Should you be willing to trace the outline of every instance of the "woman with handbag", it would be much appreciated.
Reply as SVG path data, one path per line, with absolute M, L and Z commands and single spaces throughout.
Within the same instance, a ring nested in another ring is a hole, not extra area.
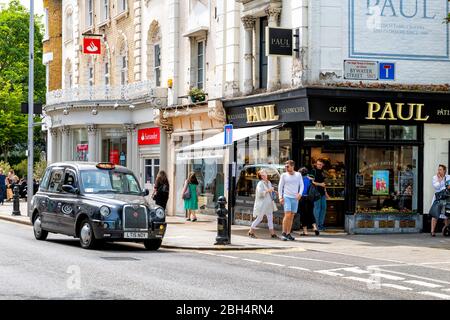
M 435 193 L 445 190 L 446 186 L 446 181 L 450 181 L 450 177 L 447 173 L 447 169 L 445 165 L 441 164 L 438 167 L 438 169 L 437 173 L 432 179 L 432 183 Z M 438 219 L 441 218 L 446 219 L 445 215 L 435 214 L 434 216 L 431 211 L 430 214 L 432 216 L 431 227 L 431 236 L 435 238 L 435 229 L 437 225 Z M 432 201 L 432 209 L 435 202 L 436 196 L 434 195 Z
M 156 204 L 157 205 L 161 206 L 165 211 L 168 200 L 169 194 L 169 184 L 166 172 L 162 170 L 158 172 L 158 174 L 156 180 L 152 197 Z
M 308 234 L 307 230 L 308 226 L 312 226 L 314 230 L 316 236 L 319 236 L 320 234 L 319 230 L 318 230 L 313 211 L 314 207 L 314 201 L 319 197 L 320 199 L 320 194 L 317 190 L 312 182 L 314 179 L 314 175 L 308 175 L 308 170 L 305 166 L 298 171 L 302 174 L 304 186 L 304 190 L 299 205 L 298 212 L 296 212 L 300 214 L 300 222 L 304 232 L 299 235 L 303 236 L 307 236 Z
M 198 208 L 198 181 L 194 172 L 192 172 L 187 180 L 186 180 L 183 188 L 182 197 L 184 201 L 184 207 L 187 212 L 187 221 L 191 221 L 191 215 L 194 223 L 197 219 L 195 212 Z
M 255 195 L 255 200 L 253 212 L 253 217 L 256 217 L 252 224 L 248 234 L 252 238 L 256 238 L 254 231 L 258 224 L 263 220 L 264 216 L 267 216 L 268 225 L 271 234 L 271 238 L 278 238 L 274 231 L 273 220 L 273 213 L 277 208 L 275 203 L 273 199 L 273 194 L 275 191 L 271 183 L 268 179 L 267 172 L 263 169 L 258 172 L 258 177 L 260 180 L 257 185 Z

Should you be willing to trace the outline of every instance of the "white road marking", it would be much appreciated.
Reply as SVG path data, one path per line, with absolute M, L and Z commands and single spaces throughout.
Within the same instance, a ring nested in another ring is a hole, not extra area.
M 343 268 L 339 270 L 344 270 L 346 271 L 355 273 L 360 274 L 365 274 L 370 273 L 369 271 L 360 269 L 359 267 L 352 267 L 348 268 Z
M 419 294 L 420 294 L 436 297 L 442 299 L 450 300 L 450 295 L 449 295 L 438 293 L 426 291 L 422 291 L 424 292 L 419 292 Z
M 299 270 L 306 271 L 308 271 L 309 273 L 310 269 L 294 266 L 288 266 L 288 268 Z
M 338 262 L 325 260 L 309 258 L 299 257 L 286 255 L 274 254 L 266 253 L 262 253 L 258 252 L 259 254 L 263 254 L 268 255 L 279 257 L 288 258 L 300 260 L 314 261 L 327 263 L 340 265 L 351 266 L 355 266 L 351 264 Z
M 247 259 L 246 258 L 242 259 L 242 260 L 255 263 L 261 263 L 263 262 L 259 260 Z
M 403 281 L 406 283 L 414 284 L 430 288 L 439 288 L 443 286 L 427 282 L 415 280 L 409 280 L 407 281 Z
M 386 283 L 387 284 L 383 283 L 382 282 L 381 286 L 384 287 L 392 288 L 401 290 L 406 291 L 411 291 L 414 289 L 407 287 L 394 284 Z
M 314 271 L 314 272 L 327 275 L 332 276 L 343 276 L 343 274 L 335 272 L 328 270 L 317 270 L 319 271 Z
M 221 254 L 217 254 L 217 256 L 222 257 L 233 259 L 238 259 L 238 257 L 226 255 Z
M 375 272 L 371 274 L 375 277 L 377 277 L 382 278 L 390 280 L 400 281 L 405 280 L 405 278 L 389 275 L 384 274 L 376 272 Z
M 442 291 L 450 292 L 450 289 L 442 289 Z
M 265 264 L 274 266 L 285 267 L 285 265 L 281 264 L 274 263 L 270 262 L 262 262 Z
M 409 277 L 423 280 L 430 281 L 443 284 L 450 285 L 450 282 L 446 281 L 440 280 L 424 277 L 418 276 L 411 274 L 400 272 L 383 269 L 379 269 L 379 271 L 396 274 L 405 276 Z

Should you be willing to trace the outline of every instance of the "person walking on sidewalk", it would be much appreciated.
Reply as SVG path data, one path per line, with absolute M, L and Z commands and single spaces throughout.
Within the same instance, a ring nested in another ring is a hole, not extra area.
M 157 206 L 158 205 L 161 206 L 165 211 L 169 196 L 169 184 L 168 180 L 167 175 L 164 170 L 160 170 L 162 171 L 159 171 L 156 179 L 153 193 L 152 198 L 155 202 Z
M 437 173 L 432 179 L 432 185 L 434 189 L 434 193 L 432 201 L 432 205 L 434 203 L 435 199 L 436 198 L 435 193 L 439 192 L 445 189 L 446 187 L 446 181 L 450 181 L 450 177 L 447 173 L 447 169 L 445 165 L 441 164 L 439 164 Z M 431 224 L 431 236 L 435 237 L 435 230 L 437 225 L 438 219 L 438 218 L 434 217 L 432 217 Z M 446 218 L 446 216 L 442 214 L 439 218 Z
M 296 239 L 290 234 L 292 228 L 294 216 L 298 209 L 298 205 L 302 194 L 304 190 L 303 179 L 301 173 L 294 170 L 295 162 L 292 160 L 287 160 L 285 164 L 286 172 L 282 174 L 280 180 L 278 188 L 280 202 L 283 206 L 284 210 L 284 216 L 282 224 L 282 231 L 283 231 L 281 239 L 284 241 L 288 240 L 292 241 Z
M 299 235 L 303 236 L 307 236 L 308 234 L 307 230 L 309 226 L 312 226 L 317 237 L 320 233 L 317 227 L 314 215 L 313 213 L 314 203 L 309 197 L 309 193 L 311 192 L 311 188 L 316 188 L 312 183 L 313 177 L 308 174 L 308 170 L 305 166 L 299 170 L 302 175 L 304 187 L 304 191 L 303 191 L 301 200 L 300 200 L 298 212 L 300 215 L 300 222 L 304 232 Z
M 3 172 L 3 169 L 0 168 L 0 204 L 3 205 L 4 203 L 5 196 L 6 192 L 6 177 Z
M 199 183 L 194 172 L 192 172 L 189 177 L 185 182 L 183 189 L 184 208 L 187 210 L 187 221 L 191 221 L 191 215 L 194 223 L 197 219 L 195 212 L 198 208 L 198 187 Z
M 248 234 L 251 238 L 256 238 L 254 231 L 258 224 L 263 220 L 264 216 L 268 217 L 267 218 L 269 229 L 271 234 L 271 238 L 278 238 L 274 231 L 273 222 L 273 213 L 274 209 L 273 194 L 275 192 L 270 181 L 268 180 L 268 176 L 266 171 L 262 168 L 257 175 L 260 180 L 257 185 L 255 195 L 255 200 L 253 212 L 253 216 L 256 217 L 252 224 Z
M 311 170 L 314 177 L 313 183 L 317 188 L 321 196 L 320 198 L 314 202 L 314 215 L 316 223 L 318 226 L 319 231 L 325 230 L 324 224 L 326 215 L 327 204 L 326 200 L 328 196 L 326 190 L 325 178 L 323 170 L 324 163 L 322 159 L 318 159 L 316 162 L 315 169 Z

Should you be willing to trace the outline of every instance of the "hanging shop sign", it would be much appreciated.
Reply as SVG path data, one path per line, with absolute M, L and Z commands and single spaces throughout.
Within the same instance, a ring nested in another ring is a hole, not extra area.
M 271 27 L 266 27 L 266 56 L 293 56 L 293 30 L 291 29 Z
M 85 37 L 83 39 L 83 53 L 86 54 L 93 54 L 100 55 L 101 53 L 101 38 Z
M 144 128 L 146 129 L 142 129 L 138 130 L 138 144 L 141 145 L 153 145 L 160 144 L 160 128 Z

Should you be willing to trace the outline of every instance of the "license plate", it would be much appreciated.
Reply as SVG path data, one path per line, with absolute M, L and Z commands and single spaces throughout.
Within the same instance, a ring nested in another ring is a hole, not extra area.
M 146 232 L 125 232 L 124 234 L 124 238 L 133 239 L 144 239 L 148 238 L 148 233 Z

